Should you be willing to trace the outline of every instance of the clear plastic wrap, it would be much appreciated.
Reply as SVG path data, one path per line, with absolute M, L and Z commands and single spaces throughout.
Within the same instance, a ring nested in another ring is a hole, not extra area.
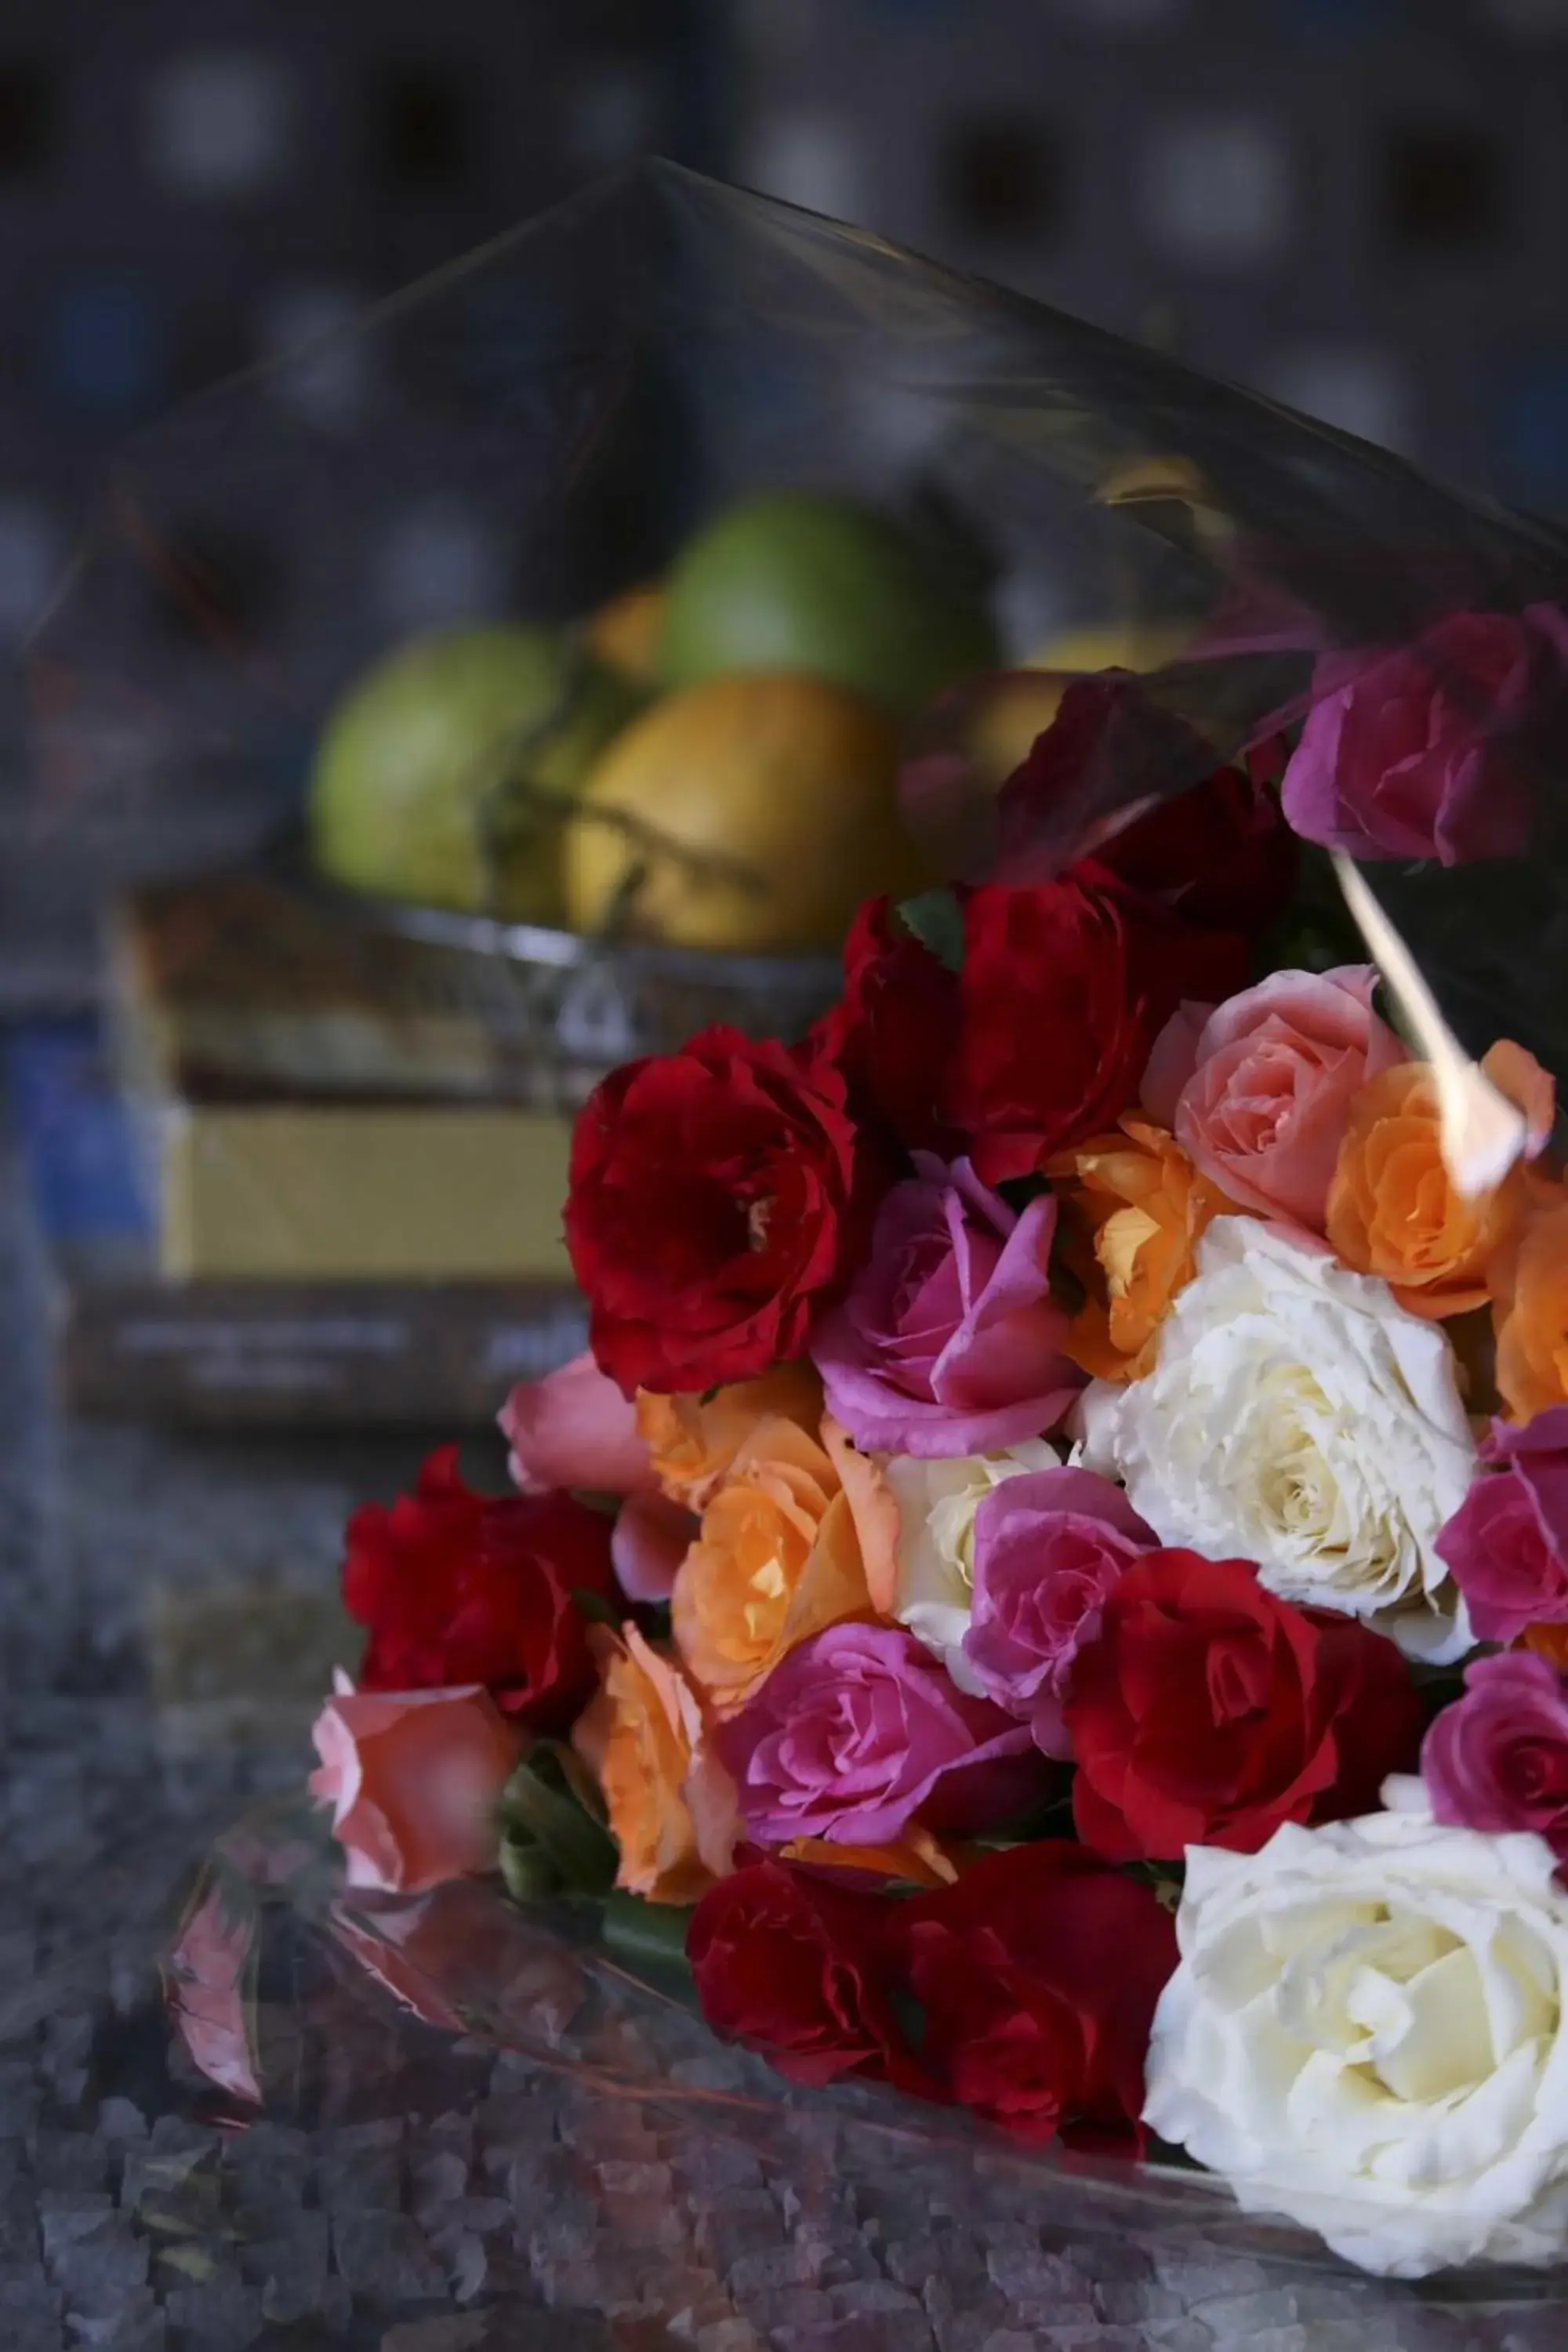
M 817 2094 L 784 2084 L 759 2060 L 714 2042 L 673 1979 L 601 1936 L 592 1907 L 517 1909 L 471 1883 L 407 1901 L 344 1891 L 309 1817 L 279 1806 L 237 1827 L 214 1851 L 163 1969 L 175 2043 L 165 2101 L 197 2124 L 210 2217 L 194 2242 L 222 2266 L 319 2311 L 331 2305 L 507 2313 L 543 2329 L 546 2311 L 604 2314 L 611 2330 L 664 2326 L 700 2341 L 826 2347 L 897 2330 L 899 2342 L 1145 2347 L 1373 2341 L 1393 2352 L 1534 2352 L 1561 2323 L 1556 2281 L 1498 2272 L 1408 2288 L 1354 2278 L 1302 2231 L 1239 2214 L 1222 2186 L 1195 2172 L 1022 2151 L 954 2116 L 849 2085 Z M 248 2248 L 243 2221 L 251 2174 L 289 2176 L 267 2247 Z M 309 2261 L 303 2212 L 317 2192 L 332 2217 L 333 2259 Z
M 1466 1051 L 1509 1036 L 1568 1077 L 1561 758 L 1568 748 L 1568 539 L 1553 528 L 1433 486 L 1398 459 L 996 289 L 963 280 L 859 233 L 656 165 L 589 194 L 387 304 L 359 329 L 367 408 L 353 429 L 291 397 L 289 370 L 222 389 L 128 453 L 98 535 L 37 639 L 30 678 L 39 820 L 103 844 L 156 810 L 166 845 L 256 851 L 296 810 L 318 727 L 336 694 L 395 635 L 374 553 L 389 503 L 425 519 L 421 619 L 457 619 L 489 595 L 567 622 L 659 572 L 691 521 L 752 488 L 845 488 L 896 507 L 950 576 L 985 583 L 1003 655 L 914 715 L 904 749 L 904 809 L 938 869 L 962 880 L 1041 880 L 1223 761 L 1258 757 L 1376 655 L 1401 656 L 1405 697 L 1442 709 L 1487 854 L 1356 854 Z M 270 2111 L 275 2064 L 314 2116 L 364 2131 L 337 2040 L 340 2012 L 447 2096 L 484 2043 L 511 2052 L 519 2098 L 492 2086 L 482 2130 L 491 2174 L 512 2166 L 526 2203 L 537 2081 L 563 2085 L 547 2162 L 589 2147 L 605 2207 L 629 2227 L 623 2322 L 680 2315 L 700 2345 L 860 2343 L 845 2330 L 870 2312 L 954 2347 L 1040 2340 L 1073 2309 L 1084 2341 L 1248 2342 L 1318 2324 L 1360 2341 L 1370 2313 L 1392 2346 L 1531 2344 L 1552 2284 L 1500 2278 L 1415 2297 L 1350 2283 L 1298 2232 L 1240 2218 L 1224 2187 L 1193 2173 L 1021 2156 L 943 2117 L 844 2092 L 805 2099 L 709 2038 L 571 1922 L 466 1886 L 400 1906 L 349 1898 L 293 1834 L 231 1846 L 187 1922 L 170 1984 L 193 2055 L 246 2117 Z M 409 933 L 522 976 L 500 987 L 572 1102 L 600 1068 L 741 993 L 742 1025 L 799 1031 L 826 991 L 821 970 L 693 964 L 612 939 L 584 942 L 498 915 L 466 923 L 363 906 L 352 918 L 379 940 Z M 1139 682 L 1060 790 L 1003 791 L 1081 667 L 1040 649 L 1084 629 L 1109 635 Z M 533 2288 L 564 2307 L 608 2292 L 605 2242 L 567 2219 L 529 2255 Z M 756 2245 L 713 2263 L 711 2217 L 678 2247 L 664 2189 L 689 2163 L 703 2195 L 756 2214 Z M 289 597 L 247 604 L 238 543 L 269 539 L 294 577 Z M 289 1949 L 286 1997 L 249 1999 L 260 1916 Z M 1521 634 L 1517 657 L 1473 663 L 1453 624 L 1478 616 Z M 359 1971 L 423 2019 L 363 2025 Z M 1319 861 L 1323 924 L 1353 940 L 1331 866 Z M 1070 2263 L 1079 2238 L 1117 2241 L 1104 2272 Z M 485 2232 L 460 2214 L 448 2224 L 454 2263 Z M 489 551 L 442 577 L 445 543 Z
M 1553 611 L 1568 583 L 1568 543 L 1560 529 L 1430 483 L 1402 459 L 1035 304 L 897 251 L 871 236 L 654 163 L 595 188 L 382 305 L 353 331 L 363 406 L 350 422 L 310 393 L 329 345 L 210 393 L 127 450 L 98 526 L 37 635 L 26 680 L 40 891 L 47 891 L 52 844 L 80 882 L 95 859 L 187 864 L 256 845 L 296 810 L 318 726 L 337 692 L 402 631 L 500 609 L 567 620 L 658 572 L 691 523 L 743 489 L 787 485 L 846 488 L 902 510 L 952 576 L 988 583 L 1007 658 L 1029 672 L 961 688 L 911 747 L 910 812 L 953 866 L 991 871 L 995 788 L 1052 703 L 1036 664 L 1045 640 L 1088 628 L 1134 655 L 1149 701 L 1189 721 L 1226 758 L 1310 706 L 1320 656 L 1405 648 L 1510 770 L 1518 803 L 1505 855 L 1469 867 L 1381 866 L 1376 879 L 1461 1034 L 1483 1031 L 1506 1006 L 1520 1039 L 1560 1065 L 1565 1040 L 1552 971 L 1561 950 L 1563 696 L 1545 672 L 1501 708 L 1437 627 L 1461 614 Z M 1190 782 L 1177 760 L 1154 782 L 1109 760 L 1033 828 L 1030 871 L 1059 865 L 1138 797 Z M 599 1062 L 650 1038 L 634 957 L 616 1018 L 599 1008 Z M 574 951 L 521 937 L 512 945 L 551 1013 L 542 974 Z

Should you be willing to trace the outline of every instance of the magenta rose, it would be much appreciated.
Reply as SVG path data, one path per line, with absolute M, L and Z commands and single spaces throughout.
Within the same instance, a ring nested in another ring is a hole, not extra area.
M 962 1647 L 987 1695 L 1012 1715 L 1029 1722 L 1033 1738 L 1045 1755 L 1065 1759 L 1071 1753 L 1062 1710 L 1073 1660 L 1098 1630 L 1101 1602 L 1134 1559 L 1160 1546 L 1157 1535 L 1132 1509 L 1121 1490 L 1093 1472 L 1067 1466 L 1005 1480 L 984 1499 L 975 1516 L 973 1609 Z
M 1371 1008 L 1378 974 L 1372 966 L 1346 966 L 1322 974 L 1289 970 L 1276 972 L 1204 1015 L 1201 1008 L 1184 1004 L 1157 1038 L 1142 1084 L 1142 1106 L 1156 1122 L 1171 1129 L 1198 1167 L 1238 1206 L 1321 1234 L 1352 1098 L 1365 1080 L 1408 1057 L 1405 1045 Z
M 1496 1420 L 1479 1449 L 1479 1459 L 1499 1474 L 1480 1475 L 1437 1538 L 1435 1548 L 1465 1596 L 1474 1633 L 1480 1642 L 1512 1643 L 1532 1623 L 1568 1623 L 1568 1404 L 1542 1411 L 1521 1429 Z
M 994 1825 L 1020 1807 L 1038 1786 L 1038 1764 L 1028 1730 L 986 1699 L 961 1695 L 935 1658 L 901 1627 L 847 1622 L 829 1627 L 792 1651 L 742 1710 L 718 1735 L 721 1755 L 736 1782 L 742 1816 L 752 1838 L 766 1846 L 810 1836 L 848 1844 L 878 1844 L 895 1838 L 918 1813 L 925 1826 L 959 1834 Z
M 1546 1840 L 1562 1864 L 1568 1861 L 1568 1694 L 1549 1663 L 1530 1652 L 1514 1652 L 1477 1658 L 1466 1668 L 1464 1695 L 1437 1716 L 1426 1735 L 1421 1752 L 1421 1772 L 1436 1820 L 1492 1834 L 1531 1831 Z
M 1537 605 L 1520 614 L 1461 612 L 1447 616 L 1409 647 L 1334 653 L 1320 658 L 1314 674 L 1312 707 L 1282 782 L 1282 806 L 1292 827 L 1309 839 L 1360 858 L 1436 858 L 1446 866 L 1521 852 L 1531 830 L 1531 767 L 1545 754 L 1544 730 L 1563 722 L 1564 619 L 1555 608 Z
M 1042 1433 L 1061 1419 L 1084 1377 L 1060 1350 L 1068 1318 L 1050 1297 L 1047 1268 L 1057 1214 L 1055 1198 L 1043 1194 L 1016 1213 L 976 1177 L 965 1159 L 948 1166 L 928 1154 L 916 1153 L 917 1177 L 894 1187 L 879 1206 L 868 1260 L 843 1304 L 825 1318 L 811 1347 L 831 1412 L 862 1448 L 928 1458 L 950 1458 L 1001 1450 Z

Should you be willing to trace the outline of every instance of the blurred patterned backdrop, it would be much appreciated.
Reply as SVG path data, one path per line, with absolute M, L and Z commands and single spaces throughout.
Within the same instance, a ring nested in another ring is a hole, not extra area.
M 751 0 L 742 12 L 740 175 L 1011 282 L 1115 329 L 1160 340 L 1184 356 L 1519 502 L 1568 506 L 1568 278 L 1561 260 L 1561 225 L 1568 210 L 1568 0 Z
M 1518 503 L 1568 511 L 1568 287 L 1560 242 L 1568 207 L 1568 0 L 5 0 L 0 31 L 0 641 L 18 642 L 56 579 L 110 451 L 187 392 L 329 330 L 361 306 L 637 152 L 650 150 L 840 215 L 1170 349 Z M 390 482 L 367 576 L 388 628 L 416 625 L 494 597 L 486 520 L 456 502 L 402 506 Z M 350 434 L 362 394 L 363 348 L 345 341 L 279 375 L 275 399 Z M 212 553 L 252 621 L 290 593 L 285 553 L 258 531 Z M 6 901 L 28 900 L 34 942 L 55 923 L 34 896 L 0 778 L 0 968 L 6 962 Z

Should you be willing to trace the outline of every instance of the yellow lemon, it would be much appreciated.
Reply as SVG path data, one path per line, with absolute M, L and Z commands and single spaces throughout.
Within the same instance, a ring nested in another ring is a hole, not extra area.
M 631 726 L 595 768 L 567 833 L 563 870 L 569 920 L 584 933 L 665 941 L 697 948 L 763 952 L 829 947 L 839 941 L 858 903 L 869 895 L 918 887 L 920 876 L 896 808 L 899 730 L 883 712 L 854 694 L 816 677 L 782 674 L 720 677 L 665 698 Z
M 1177 659 L 1194 634 L 1194 623 L 1151 621 L 1075 629 L 1049 641 L 1031 656 L 1026 666 L 1031 669 L 1076 674 L 1117 667 L 1141 673 L 1150 672 Z

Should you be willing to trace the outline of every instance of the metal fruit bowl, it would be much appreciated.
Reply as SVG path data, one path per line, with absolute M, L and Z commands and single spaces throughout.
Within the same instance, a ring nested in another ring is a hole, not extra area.
M 605 1073 L 630 1058 L 673 1051 L 702 1027 L 721 1022 L 754 1038 L 797 1039 L 837 998 L 842 975 L 837 955 L 752 955 L 584 937 L 563 929 L 362 895 L 324 882 L 293 846 L 279 855 L 289 885 L 331 907 L 336 919 L 370 932 L 440 950 L 443 992 L 484 1022 L 529 1075 L 524 1091 L 554 1107 L 576 1108 Z

